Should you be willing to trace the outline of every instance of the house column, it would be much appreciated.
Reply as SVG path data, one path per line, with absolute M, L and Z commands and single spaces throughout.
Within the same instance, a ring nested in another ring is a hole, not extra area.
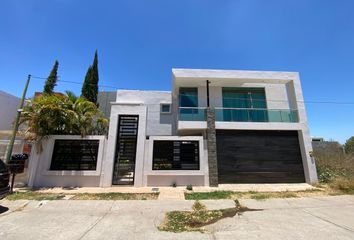
M 207 115 L 207 139 L 208 157 L 209 177 L 209 185 L 213 187 L 217 187 L 218 185 L 218 172 L 217 157 L 216 140 L 215 119 L 215 112 L 214 108 L 208 107 L 206 111 Z

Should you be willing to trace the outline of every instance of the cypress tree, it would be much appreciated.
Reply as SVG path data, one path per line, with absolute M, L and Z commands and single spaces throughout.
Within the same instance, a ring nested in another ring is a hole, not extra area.
M 56 85 L 57 79 L 57 72 L 59 64 L 57 60 L 56 60 L 54 65 L 45 83 L 45 84 L 44 88 L 43 93 L 48 94 L 53 94 L 54 90 L 54 88 L 57 84 Z
M 88 100 L 92 102 L 97 103 L 98 85 L 99 80 L 98 67 L 98 57 L 97 50 L 96 50 L 93 63 L 88 69 L 85 78 L 82 88 L 82 96 L 86 98 Z

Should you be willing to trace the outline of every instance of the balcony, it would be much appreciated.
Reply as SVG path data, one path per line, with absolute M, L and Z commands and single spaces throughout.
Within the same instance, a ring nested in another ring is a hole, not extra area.
M 242 122 L 285 122 L 289 123 L 294 122 L 298 122 L 298 117 L 297 110 L 277 109 L 249 109 L 243 108 L 245 109 L 239 108 L 216 108 L 215 113 L 216 121 Z
M 298 122 L 298 110 L 280 109 L 267 109 L 245 108 L 215 108 L 215 115 L 216 121 L 227 122 L 280 122 L 293 123 Z M 206 121 L 206 108 L 181 107 L 183 108 L 179 108 L 179 121 Z

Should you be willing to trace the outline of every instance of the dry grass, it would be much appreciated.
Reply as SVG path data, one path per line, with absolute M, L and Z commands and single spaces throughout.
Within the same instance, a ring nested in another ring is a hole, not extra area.
M 314 156 L 315 156 L 318 175 L 319 179 L 321 183 L 328 183 L 339 177 L 350 178 L 354 178 L 354 154 L 345 154 L 341 151 L 333 149 L 325 149 L 321 150 L 314 151 Z
M 332 188 L 332 189 L 340 191 L 347 194 L 354 194 L 354 179 L 352 178 L 339 177 L 335 179 L 328 185 Z
M 339 194 L 354 194 L 354 154 L 347 154 L 330 147 L 326 149 L 318 150 L 314 153 L 316 159 L 316 163 L 319 180 L 322 185 L 330 195 Z
M 192 211 L 175 211 L 167 212 L 164 220 L 158 228 L 161 231 L 177 232 L 194 231 L 205 232 L 204 226 L 209 225 L 218 221 L 221 219 L 229 217 L 233 217 L 237 214 L 247 211 L 254 211 L 240 205 L 238 201 L 235 201 L 235 207 L 231 208 L 216 210 L 208 210 L 205 205 L 201 204 L 200 202 L 196 201 L 192 207 Z
M 159 194 L 157 193 L 99 193 L 95 194 L 91 193 L 79 193 L 81 194 L 76 194 L 70 199 L 75 200 L 155 200 L 157 199 Z
M 157 200 L 159 193 L 99 193 L 95 194 L 91 193 L 81 193 L 79 194 L 71 194 L 74 196 L 69 199 L 72 200 Z M 33 191 L 26 191 L 24 192 L 15 192 L 7 196 L 6 199 L 11 200 L 35 200 L 39 201 L 46 200 L 62 200 L 65 196 L 65 194 L 45 193 Z
M 196 200 L 219 199 L 234 199 L 232 200 L 241 199 L 251 199 L 262 200 L 272 198 L 296 198 L 301 197 L 310 196 L 329 195 L 324 186 L 321 190 L 320 188 L 317 189 L 301 191 L 294 191 L 272 192 L 258 192 L 254 191 L 244 192 L 220 191 L 206 192 L 193 192 L 185 193 L 185 200 Z
M 15 192 L 7 196 L 6 199 L 9 200 L 13 201 L 18 200 L 35 200 L 39 201 L 46 200 L 60 200 L 64 198 L 66 196 L 62 194 L 44 193 L 32 191 L 27 191 L 25 192 Z

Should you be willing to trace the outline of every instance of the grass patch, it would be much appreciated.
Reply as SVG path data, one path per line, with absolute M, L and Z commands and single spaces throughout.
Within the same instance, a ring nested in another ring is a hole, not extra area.
M 271 195 L 266 193 L 253 193 L 255 194 L 251 194 L 250 198 L 252 199 L 259 200 L 263 200 L 271 198 Z
M 213 199 L 230 199 L 234 193 L 235 192 L 229 191 L 214 191 L 212 192 L 201 192 L 185 193 L 185 199 L 188 200 L 196 200 Z
M 241 206 L 237 200 L 235 202 L 235 207 L 226 209 L 214 210 L 207 210 L 206 206 L 197 201 L 193 204 L 192 211 L 175 211 L 167 212 L 164 221 L 158 228 L 160 231 L 179 232 L 194 231 L 205 232 L 204 226 L 214 223 L 218 221 L 223 218 L 232 217 L 243 212 L 252 210 L 245 207 Z
M 63 194 L 43 193 L 39 192 L 28 191 L 26 192 L 14 192 L 14 193 L 7 196 L 6 199 L 9 200 L 13 201 L 18 200 L 35 200 L 39 201 L 46 200 L 59 200 L 64 198 L 66 196 Z
M 295 198 L 299 197 L 296 192 L 284 191 L 286 192 L 275 192 L 261 193 L 253 192 L 255 193 L 250 193 L 250 198 L 252 199 L 259 200 L 263 200 L 271 198 Z
M 199 200 L 222 199 L 249 199 L 249 198 L 258 200 L 262 200 L 272 198 L 292 198 L 319 195 L 327 195 L 325 190 L 315 189 L 310 189 L 312 190 L 296 191 L 292 192 L 288 191 L 278 192 L 258 192 L 254 191 L 244 192 L 220 191 L 208 192 L 199 192 L 185 193 L 185 200 Z
M 354 194 L 354 178 L 351 178 L 339 177 L 335 179 L 328 185 L 332 188 L 332 189 L 340 191 L 345 194 Z
M 91 193 L 81 193 L 77 194 L 69 194 L 74 196 L 69 200 L 157 200 L 159 193 L 99 193 L 95 194 Z M 65 196 L 65 194 L 45 193 L 33 191 L 27 191 L 25 192 L 15 192 L 12 194 L 7 196 L 6 199 L 14 201 L 17 200 L 35 200 L 39 201 L 44 200 L 62 200 Z
M 70 199 L 75 200 L 155 200 L 157 199 L 159 194 L 157 193 L 99 193 L 95 194 L 91 193 L 79 193 L 81 194 L 76 194 Z

